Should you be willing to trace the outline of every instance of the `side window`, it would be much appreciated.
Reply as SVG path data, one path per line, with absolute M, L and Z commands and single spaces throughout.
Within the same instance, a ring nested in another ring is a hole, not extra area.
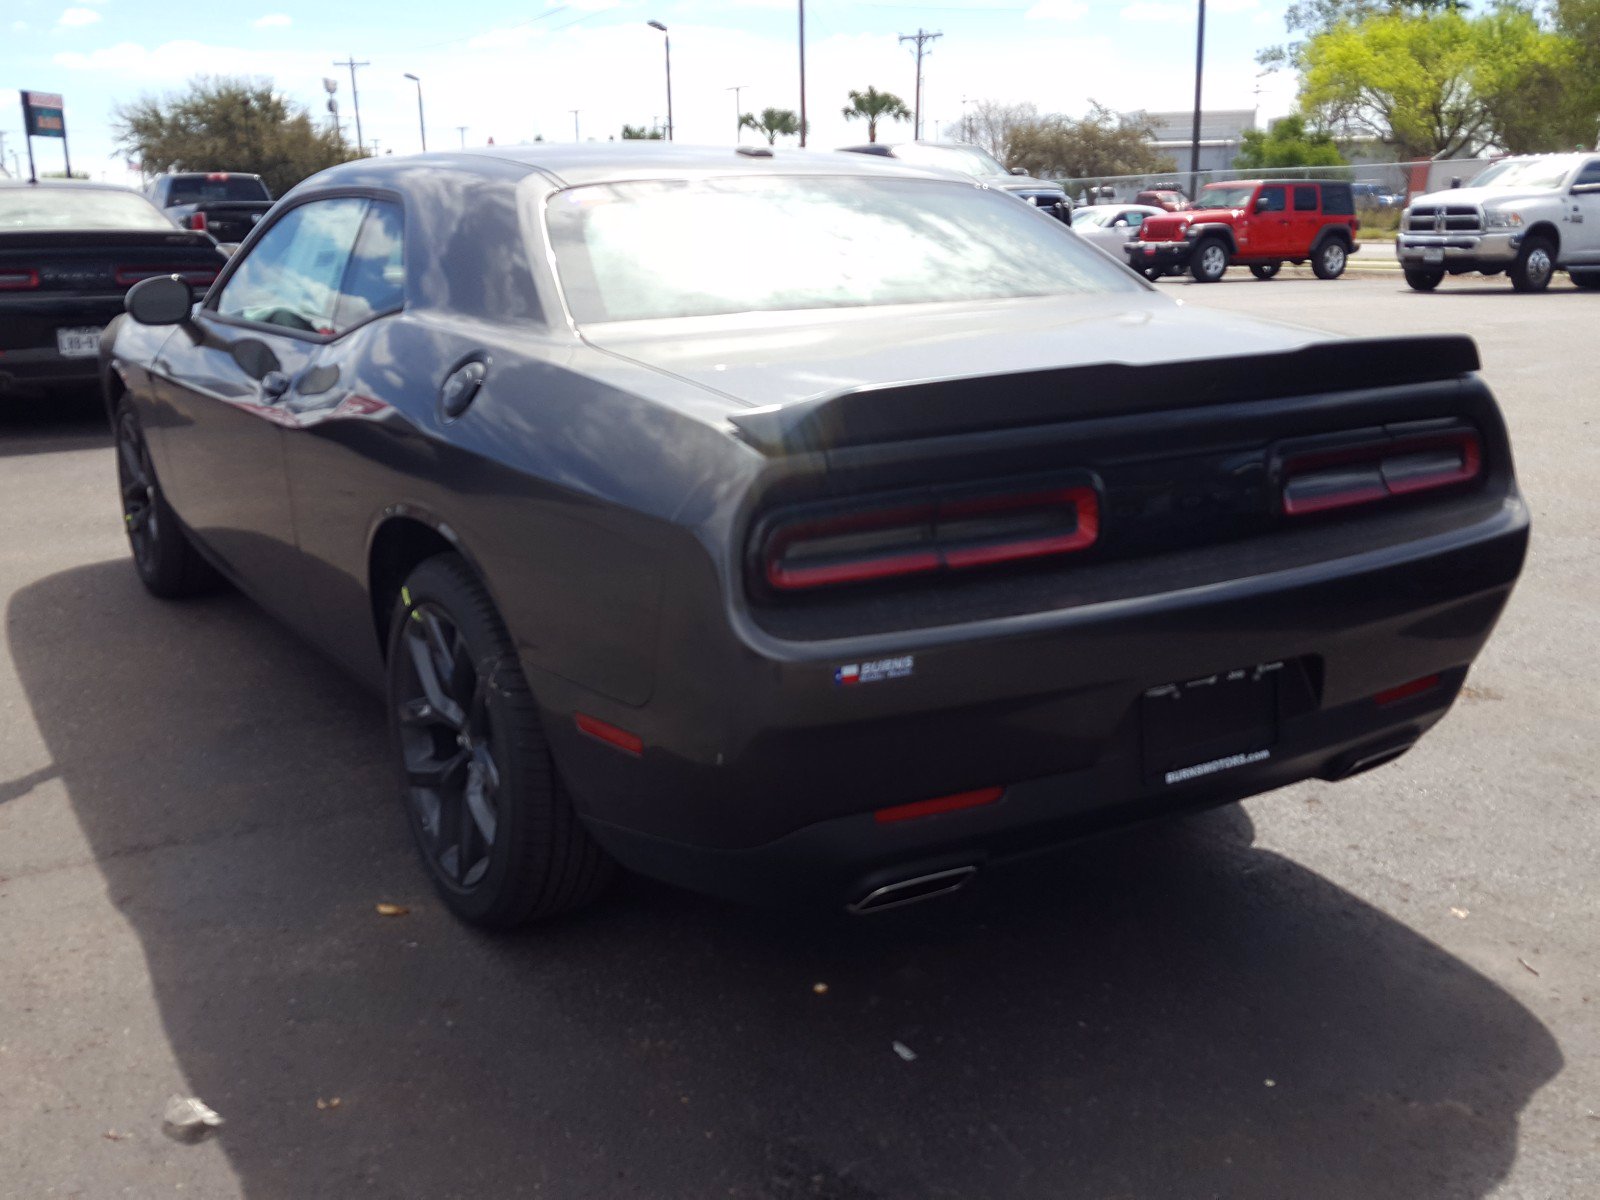
M 1322 186 L 1322 211 L 1324 215 L 1347 216 L 1354 214 L 1354 197 L 1352 185 L 1343 183 L 1337 184 L 1326 184 Z M 1368 185 L 1375 195 L 1377 189 L 1377 185 Z
M 1286 205 L 1285 189 L 1281 186 L 1261 188 L 1255 207 L 1255 211 L 1263 213 L 1285 211 Z
M 404 304 L 405 268 L 403 250 L 403 222 L 400 207 L 389 201 L 372 201 L 369 206 L 341 285 L 333 322 L 334 329 L 339 333 L 374 316 L 399 310 Z
M 1294 189 L 1294 211 L 1299 212 L 1316 212 L 1318 208 L 1318 190 L 1316 186 L 1298 185 Z
M 216 311 L 221 315 L 303 331 L 327 334 L 334 332 L 334 314 L 340 286 L 369 201 L 348 197 L 308 202 L 289 211 L 266 232 L 231 276 L 217 300 Z
M 1136 228 L 1141 226 L 1145 218 L 1146 214 L 1138 211 L 1129 211 L 1123 216 L 1129 226 Z
M 1600 158 L 1589 161 L 1582 169 L 1574 181 L 1574 186 L 1581 184 L 1600 184 Z

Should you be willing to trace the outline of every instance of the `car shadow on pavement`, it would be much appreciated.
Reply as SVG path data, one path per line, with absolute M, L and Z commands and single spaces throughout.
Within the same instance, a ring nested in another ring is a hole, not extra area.
M 33 455 L 52 451 L 90 449 L 110 445 L 111 435 L 104 409 L 97 392 L 86 389 L 60 392 L 43 397 L 0 393 L 0 458 L 15 455 Z
M 139 936 L 173 1055 L 190 1089 L 228 1119 L 218 1138 L 247 1196 L 494 1196 L 713 1198 L 1340 1197 L 1455 1200 L 1489 1194 L 1515 1159 L 1519 1111 L 1563 1063 L 1552 1036 L 1506 992 L 1409 929 L 1293 861 L 1252 847 L 1250 821 L 1239 807 L 1095 841 L 981 880 L 967 895 L 870 919 L 737 908 L 633 880 L 591 914 L 516 936 L 489 937 L 453 922 L 428 889 L 392 793 L 379 705 L 235 594 L 170 606 L 145 597 L 125 561 L 58 573 L 15 594 L 7 613 L 8 642 L 29 703 L 117 909 Z M 103 1121 L 123 1129 L 144 1115 L 115 1112 Z M 379 901 L 408 906 L 406 916 L 378 916 Z

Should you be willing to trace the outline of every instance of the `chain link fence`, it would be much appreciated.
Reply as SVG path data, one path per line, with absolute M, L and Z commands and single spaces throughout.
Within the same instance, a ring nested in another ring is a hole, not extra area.
M 1347 180 L 1353 183 L 1358 207 L 1365 213 L 1393 210 L 1397 215 L 1412 195 L 1466 185 L 1494 160 L 1485 157 L 1388 163 L 1378 162 L 1337 166 L 1202 171 L 1193 176 L 1188 171 L 1058 180 L 1074 204 L 1132 203 L 1139 192 L 1147 190 L 1177 190 L 1192 198 L 1207 183 L 1259 178 L 1288 179 L 1307 178 Z

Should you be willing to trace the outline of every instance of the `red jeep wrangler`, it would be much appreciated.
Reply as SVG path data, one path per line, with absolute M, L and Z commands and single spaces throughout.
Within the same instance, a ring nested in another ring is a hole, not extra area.
M 1359 227 L 1351 185 L 1347 182 L 1266 180 L 1206 184 L 1192 210 L 1147 217 L 1138 236 L 1123 247 L 1132 267 L 1152 280 L 1188 269 L 1199 283 L 1219 280 L 1230 264 L 1248 265 L 1257 279 L 1271 279 L 1285 261 L 1299 264 L 1309 260 L 1318 279 L 1335 279 L 1344 271 L 1349 256 L 1360 250 L 1354 236 Z

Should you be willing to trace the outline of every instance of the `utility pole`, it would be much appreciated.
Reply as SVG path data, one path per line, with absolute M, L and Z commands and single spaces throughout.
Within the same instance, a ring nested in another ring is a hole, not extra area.
M 457 128 L 460 141 L 460 148 L 465 149 L 465 134 L 469 126 L 458 126 Z
M 352 101 L 357 135 L 356 139 L 358 150 L 365 155 L 365 146 L 362 136 L 361 124 L 359 112 L 359 98 L 357 89 L 356 74 L 357 68 L 366 66 L 371 64 L 365 61 L 355 61 L 352 55 L 348 60 L 341 62 L 337 61 L 332 65 L 347 67 L 350 72 L 352 91 Z
M 580 109 L 569 110 L 574 118 L 574 133 L 575 141 L 581 141 L 579 122 L 579 117 Z
M 932 53 L 924 49 L 926 45 L 943 36 L 941 32 L 928 32 L 920 28 L 915 35 L 900 35 L 899 43 L 914 42 L 916 46 L 916 72 L 914 118 L 914 140 L 921 140 L 922 132 L 921 107 L 923 77 L 922 64 L 924 53 Z
M 735 92 L 736 128 L 736 144 L 742 143 L 742 110 L 740 102 L 740 95 L 743 89 L 751 85 L 736 85 L 723 89 Z
M 1198 189 L 1202 103 L 1202 89 L 1205 22 L 1205 0 L 1198 0 L 1197 46 L 1196 55 L 1195 93 L 1192 130 L 1190 188 L 1190 199 L 1197 197 Z
M 647 21 L 648 26 L 663 33 L 665 52 L 665 72 L 667 109 L 666 140 L 670 141 L 674 140 L 674 129 L 671 78 L 670 55 L 670 36 L 667 26 L 658 20 Z
M 805 59 L 805 0 L 798 0 L 799 29 L 798 33 L 799 51 L 800 119 L 799 142 L 801 148 L 805 148 L 807 141 L 807 121 Z

